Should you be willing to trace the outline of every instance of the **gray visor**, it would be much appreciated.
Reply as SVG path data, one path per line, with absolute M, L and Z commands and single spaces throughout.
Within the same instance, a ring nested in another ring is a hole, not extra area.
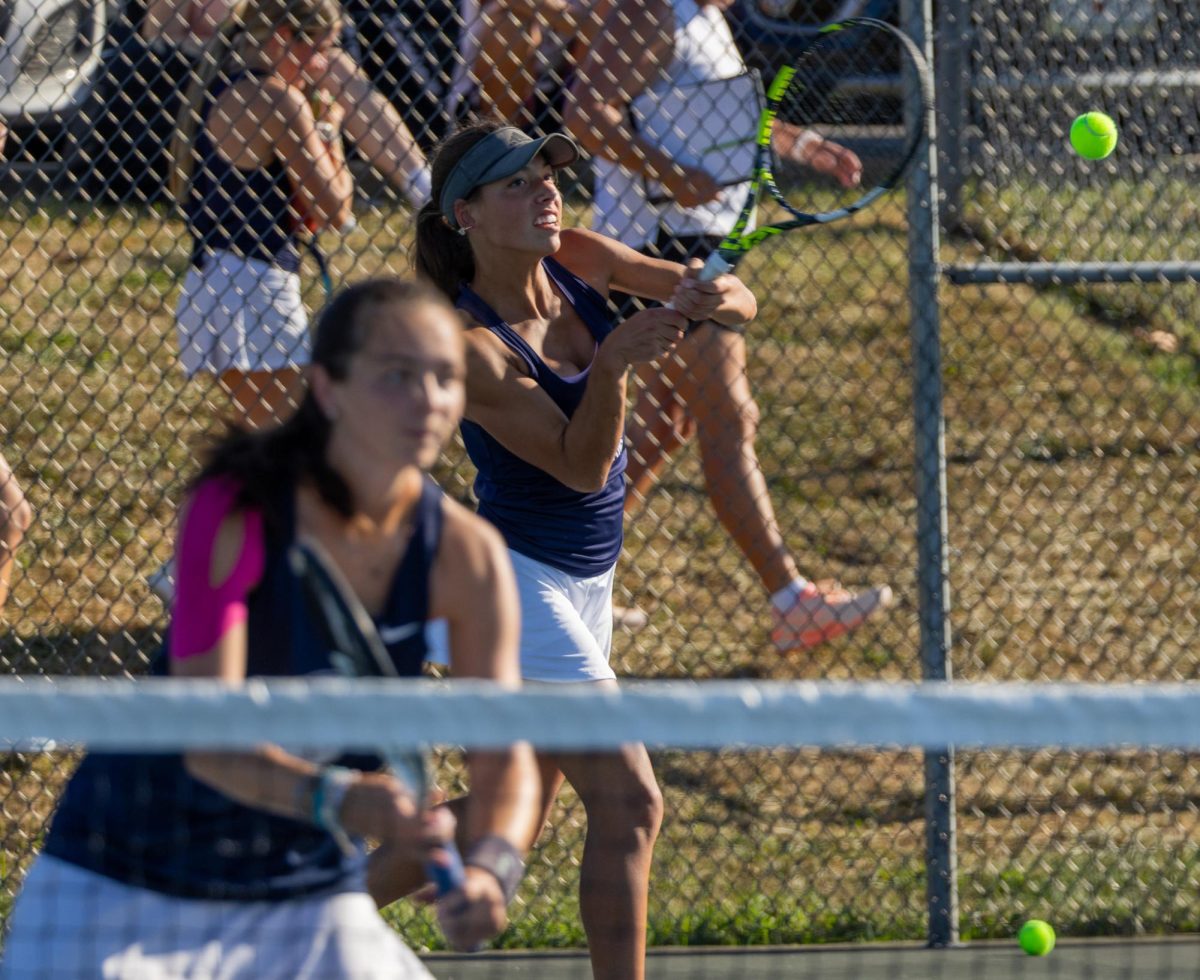
M 454 212 L 454 204 L 482 185 L 507 177 L 521 170 L 540 154 L 552 168 L 558 169 L 574 162 L 580 156 L 578 146 L 568 137 L 560 133 L 534 139 L 514 127 L 503 127 L 483 137 L 455 164 L 446 180 L 439 201 L 440 210 L 451 227 L 459 228 Z

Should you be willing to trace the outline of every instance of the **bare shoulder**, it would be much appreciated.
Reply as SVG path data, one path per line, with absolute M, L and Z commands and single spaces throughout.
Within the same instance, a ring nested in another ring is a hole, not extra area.
M 217 117 L 231 124 L 251 124 L 266 131 L 269 135 L 275 135 L 294 125 L 307 109 L 303 94 L 273 73 L 262 78 L 247 76 L 232 85 L 221 94 L 215 106 Z
M 472 591 L 495 582 L 497 567 L 508 561 L 507 548 L 502 537 L 493 525 L 456 501 L 445 496 L 443 500 L 443 519 L 442 544 L 439 550 L 439 564 L 445 563 L 445 571 L 449 573 L 446 580 L 454 583 L 454 588 L 465 587 Z
M 621 255 L 624 247 L 614 239 L 590 230 L 581 228 L 563 229 L 560 247 L 555 257 L 562 265 L 603 293 L 607 293 L 613 270 Z

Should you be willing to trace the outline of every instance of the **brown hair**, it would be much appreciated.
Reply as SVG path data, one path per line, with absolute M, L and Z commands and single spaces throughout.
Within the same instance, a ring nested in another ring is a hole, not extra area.
M 475 272 L 474 258 L 469 242 L 449 226 L 441 212 L 440 199 L 447 179 L 457 163 L 482 139 L 506 124 L 493 120 L 475 124 L 460 130 L 443 140 L 434 151 L 431 161 L 432 197 L 418 212 L 413 264 L 418 274 L 431 282 L 453 301 L 461 285 L 473 279 Z
M 254 48 L 262 45 L 280 29 L 287 28 L 295 36 L 314 40 L 336 29 L 342 17 L 336 0 L 239 0 L 205 47 L 192 73 L 179 112 L 170 151 L 172 165 L 170 187 L 175 200 L 182 204 L 186 198 L 197 158 L 194 147 L 196 131 L 202 123 L 208 91 L 220 72 L 228 68 L 235 55 L 244 58 Z
M 270 517 L 270 504 L 279 487 L 310 481 L 328 506 L 344 516 L 353 515 L 355 504 L 348 485 L 325 457 L 332 426 L 309 387 L 294 415 L 278 426 L 257 431 L 232 429 L 212 450 L 194 485 L 221 474 L 233 477 L 240 486 L 238 505 L 260 508 Z M 457 322 L 457 315 L 444 296 L 427 283 L 395 278 L 380 278 L 362 281 L 338 292 L 323 309 L 315 325 L 311 363 L 322 366 L 335 381 L 348 377 L 351 359 L 367 342 L 373 312 L 383 306 L 422 306 L 430 304 L 443 309 Z

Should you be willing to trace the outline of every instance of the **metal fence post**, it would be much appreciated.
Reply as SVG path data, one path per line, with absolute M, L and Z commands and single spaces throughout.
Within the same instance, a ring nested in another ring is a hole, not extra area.
M 965 83 L 968 77 L 969 35 L 969 0 L 941 0 L 937 9 L 936 98 L 939 202 L 942 226 L 948 230 L 957 228 L 961 224 L 969 121 L 967 111 L 969 92 Z
M 939 230 L 937 208 L 937 164 L 935 120 L 929 119 L 930 137 L 909 180 L 907 195 L 910 300 L 914 369 L 914 440 L 917 502 L 918 588 L 922 674 L 927 681 L 948 681 L 951 675 L 950 652 L 945 453 L 938 294 L 939 276 Z M 933 946 L 950 946 L 958 940 L 955 821 L 954 752 L 949 748 L 926 751 L 924 759 L 928 925 L 928 943 Z M 932 63 L 932 0 L 903 0 L 902 23 Z M 911 98 L 906 111 L 913 111 Z

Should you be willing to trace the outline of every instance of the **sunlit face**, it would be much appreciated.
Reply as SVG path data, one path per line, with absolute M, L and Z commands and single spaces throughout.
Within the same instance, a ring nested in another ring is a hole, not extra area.
M 285 29 L 277 33 L 281 54 L 278 60 L 278 71 L 287 83 L 299 86 L 310 85 L 320 81 L 328 72 L 330 55 L 338 45 L 341 28 L 335 28 L 324 33 L 313 36 L 295 34 Z
M 461 419 L 465 400 L 465 359 L 461 325 L 452 313 L 439 305 L 419 303 L 391 303 L 366 312 L 368 319 L 365 346 L 351 358 L 346 379 L 329 382 L 323 407 L 333 420 L 334 437 L 356 451 L 400 467 L 412 464 L 429 470 Z
M 557 186 L 556 170 L 539 156 L 524 168 L 510 176 L 483 186 L 471 202 L 460 202 L 459 223 L 472 231 L 472 248 L 495 248 L 533 252 L 539 255 L 550 255 L 557 251 L 560 245 L 562 198 Z

